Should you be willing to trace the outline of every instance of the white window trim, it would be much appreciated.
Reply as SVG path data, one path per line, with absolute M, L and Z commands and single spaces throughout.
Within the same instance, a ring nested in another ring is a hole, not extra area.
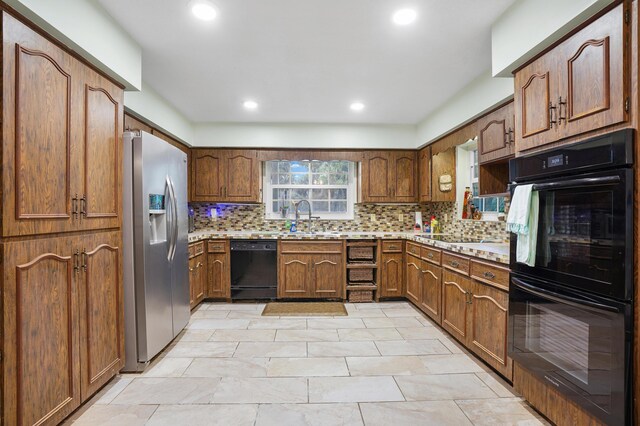
M 286 220 L 295 218 L 295 211 L 293 207 L 289 211 L 286 218 L 282 217 L 281 212 L 272 212 L 273 202 L 273 189 L 282 188 L 302 188 L 311 190 L 314 189 L 342 189 L 347 188 L 347 212 L 343 214 L 331 213 L 317 213 L 312 211 L 312 216 L 319 216 L 321 220 L 354 220 L 355 216 L 354 207 L 356 202 L 357 194 L 356 163 L 349 161 L 348 181 L 347 185 L 311 185 L 271 184 L 267 163 L 263 169 L 263 201 L 265 204 L 265 220 Z M 301 217 L 306 217 L 309 215 L 305 214 Z

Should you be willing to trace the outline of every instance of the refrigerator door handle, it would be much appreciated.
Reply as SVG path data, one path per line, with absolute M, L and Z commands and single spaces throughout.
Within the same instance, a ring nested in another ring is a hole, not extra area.
M 170 255 L 169 261 L 173 261 L 175 255 L 178 236 L 178 223 L 177 206 L 177 202 L 173 182 L 170 177 L 167 177 L 169 185 L 170 194 L 171 210 L 172 217 L 171 221 L 172 227 L 172 243 Z
M 169 244 L 167 254 L 167 260 L 171 261 L 172 257 L 172 253 L 174 246 L 174 239 L 173 212 L 173 203 L 171 200 L 173 196 L 172 191 L 171 182 L 168 174 L 166 177 L 167 201 L 165 208 L 166 213 L 166 217 L 168 240 Z

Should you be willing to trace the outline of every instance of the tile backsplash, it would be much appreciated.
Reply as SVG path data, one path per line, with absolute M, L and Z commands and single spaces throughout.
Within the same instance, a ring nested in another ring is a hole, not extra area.
M 391 204 L 356 204 L 354 210 L 354 220 L 319 220 L 315 222 L 315 230 L 351 232 L 409 232 L 413 230 L 414 218 L 414 212 L 420 211 L 424 221 L 434 215 L 439 219 L 444 233 L 463 234 L 485 238 L 505 240 L 509 237 L 505 229 L 505 223 L 501 221 L 478 221 L 457 219 L 456 212 L 456 204 L 452 202 L 442 202 L 438 203 L 406 204 L 399 205 Z M 244 205 L 201 203 L 190 203 L 190 207 L 194 209 L 196 230 L 208 229 L 215 231 L 287 231 L 284 219 L 278 220 L 265 219 L 265 204 Z M 371 214 L 376 215 L 376 222 L 371 221 Z M 306 231 L 304 223 L 299 230 Z M 402 213 L 403 220 L 398 219 Z M 447 220 L 443 220 L 446 214 Z

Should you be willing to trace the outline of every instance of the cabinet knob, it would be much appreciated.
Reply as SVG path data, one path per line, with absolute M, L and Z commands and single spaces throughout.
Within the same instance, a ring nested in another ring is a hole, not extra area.
M 427 258 L 432 259 L 434 258 L 434 255 L 432 253 L 428 253 L 427 256 Z
M 485 278 L 494 279 L 496 275 L 489 271 L 485 271 L 487 272 L 483 272 L 485 273 L 483 274 Z
M 451 261 L 449 262 L 452 267 L 456 268 L 460 266 L 458 262 L 456 261 Z

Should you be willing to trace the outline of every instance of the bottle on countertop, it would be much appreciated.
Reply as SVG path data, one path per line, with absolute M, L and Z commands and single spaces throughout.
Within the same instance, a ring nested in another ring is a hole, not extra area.
M 414 234 L 419 235 L 422 231 L 421 227 L 419 223 L 415 223 L 414 226 Z
M 424 224 L 424 228 L 423 226 L 424 233 L 431 233 L 431 229 L 430 222 L 425 221 Z
M 437 220 L 435 215 L 434 214 L 431 218 L 431 232 L 435 234 L 436 233 L 440 233 L 440 226 L 438 220 Z
M 296 221 L 292 221 L 291 223 L 290 232 L 294 233 L 298 231 L 297 230 Z

